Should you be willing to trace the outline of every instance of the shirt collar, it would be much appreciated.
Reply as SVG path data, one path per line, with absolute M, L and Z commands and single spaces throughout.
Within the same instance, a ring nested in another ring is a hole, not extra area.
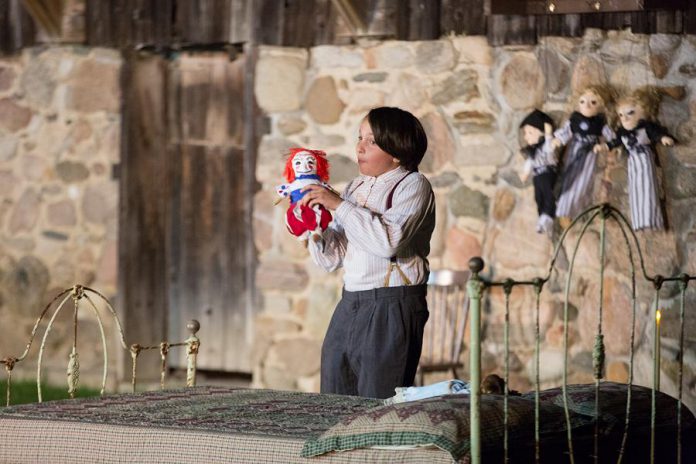
M 398 166 L 397 168 L 391 170 L 376 177 L 363 175 L 361 177 L 363 182 L 372 182 L 376 183 L 378 182 L 383 183 L 387 183 L 400 178 L 408 173 L 408 170 L 402 166 Z

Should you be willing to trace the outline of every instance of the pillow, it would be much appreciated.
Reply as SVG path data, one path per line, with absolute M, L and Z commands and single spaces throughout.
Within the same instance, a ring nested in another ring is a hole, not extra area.
M 605 424 L 605 432 L 612 432 L 616 426 L 622 431 L 625 423 L 628 385 L 614 382 L 600 382 L 599 407 L 600 416 Z M 636 385 L 631 385 L 631 429 L 643 431 L 650 428 L 652 401 L 652 389 Z M 595 405 L 595 385 L 591 384 L 567 385 L 568 409 L 576 413 L 596 418 Z M 677 400 L 666 394 L 658 391 L 656 395 L 656 427 L 676 427 L 676 420 Z M 540 391 L 540 402 L 548 402 L 563 407 L 564 403 L 562 387 Z M 685 426 L 691 426 L 694 422 L 694 415 L 682 404 L 682 421 Z M 523 397 L 534 400 L 534 392 L 524 393 Z
M 301 455 L 306 458 L 330 452 L 372 447 L 435 446 L 450 453 L 453 459 L 457 460 L 468 454 L 470 449 L 469 408 L 470 396 L 453 394 L 411 402 L 380 406 L 348 416 L 318 437 L 310 438 L 305 442 Z M 533 454 L 534 450 L 534 400 L 518 397 L 508 397 L 509 452 Z M 486 459 L 499 459 L 503 454 L 504 420 L 503 411 L 504 397 L 500 395 L 482 395 L 481 400 L 481 450 Z M 566 435 L 566 420 L 563 408 L 550 404 L 540 404 L 540 434 L 543 441 L 565 443 Z M 572 414 L 571 427 L 581 427 L 591 423 L 591 419 L 586 416 Z

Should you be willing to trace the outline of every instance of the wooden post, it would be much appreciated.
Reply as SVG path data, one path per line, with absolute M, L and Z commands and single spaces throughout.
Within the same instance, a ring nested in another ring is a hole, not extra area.
M 481 300 L 483 284 L 478 274 L 484 268 L 484 261 L 479 257 L 470 258 L 468 265 L 471 272 L 471 276 L 467 284 L 467 290 L 470 300 L 470 389 L 470 448 L 472 464 L 480 464 L 481 460 L 480 435 L 480 395 L 481 373 L 480 334 Z

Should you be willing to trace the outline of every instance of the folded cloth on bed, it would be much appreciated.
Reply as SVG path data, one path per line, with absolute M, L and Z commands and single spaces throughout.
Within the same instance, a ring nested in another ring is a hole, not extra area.
M 450 394 L 470 394 L 470 388 L 469 383 L 461 380 L 453 379 L 452 380 L 444 381 L 421 387 L 399 387 L 395 388 L 395 395 L 384 400 L 384 404 L 387 405 L 425 399 Z

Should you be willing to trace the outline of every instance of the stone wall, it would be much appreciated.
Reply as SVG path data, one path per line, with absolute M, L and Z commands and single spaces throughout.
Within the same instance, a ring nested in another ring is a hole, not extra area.
M 546 38 L 537 46 L 489 47 L 484 37 L 452 37 L 430 42 L 371 42 L 347 47 L 321 46 L 310 49 L 262 48 L 257 67 L 256 98 L 271 122 L 271 130 L 260 143 L 257 176 L 262 188 L 255 200 L 255 234 L 260 263 L 257 274 L 262 310 L 257 319 L 254 379 L 255 386 L 318 391 L 320 344 L 341 288 L 340 272 L 327 275 L 312 263 L 305 248 L 285 231 L 282 206 L 273 207 L 275 185 L 282 182 L 283 154 L 288 147 L 300 145 L 329 152 L 333 185 L 340 190 L 358 173 L 353 154 L 359 122 L 372 106 L 391 105 L 408 109 L 420 117 L 429 135 L 429 149 L 421 168 L 433 184 L 437 199 L 437 222 L 430 258 L 432 268 L 465 269 L 469 258 L 478 254 L 486 258 L 489 277 L 528 278 L 545 274 L 554 247 L 551 240 L 534 232 L 536 213 L 532 185 L 520 182 L 519 122 L 530 109 L 540 106 L 560 123 L 569 112 L 571 94 L 589 83 L 606 83 L 616 86 L 658 85 L 669 95 L 663 100 L 659 118 L 681 142 L 678 147 L 659 152 L 670 228 L 667 232 L 640 232 L 648 273 L 696 272 L 696 151 L 696 38 L 689 36 L 647 35 L 589 30 L 582 39 Z M 591 381 L 591 356 L 600 290 L 598 283 L 598 232 L 591 231 L 580 248 L 570 300 L 570 358 L 575 369 L 570 381 Z M 607 349 L 607 379 L 627 381 L 631 283 L 626 254 L 616 227 L 610 227 L 604 302 L 604 330 Z M 540 304 L 541 348 L 541 380 L 544 385 L 558 384 L 562 374 L 563 296 L 564 278 L 557 277 L 545 287 Z M 534 341 L 535 297 L 532 289 L 514 289 L 512 303 L 513 388 L 525 390 L 532 386 Z M 599 160 L 595 177 L 595 202 L 609 201 L 628 214 L 625 157 L 611 154 Z M 493 290 L 487 300 L 484 317 L 483 367 L 485 371 L 503 372 L 502 343 L 504 299 L 501 291 Z M 651 385 L 652 293 L 648 285 L 640 283 L 634 376 L 637 383 Z M 674 291 L 665 289 L 664 359 L 676 358 L 678 306 Z M 692 316 L 687 329 L 685 393 L 690 407 L 696 406 L 696 323 Z M 663 390 L 675 393 L 675 362 L 663 363 Z M 573 249 L 566 248 L 559 261 L 562 277 Z M 696 300 L 693 288 L 687 296 L 692 308 Z
M 77 283 L 91 286 L 111 299 L 115 294 L 117 279 L 118 183 L 112 176 L 112 166 L 120 160 L 120 87 L 119 78 L 122 61 L 119 51 L 67 46 L 47 46 L 25 49 L 20 55 L 0 58 L 0 330 L 0 356 L 21 354 L 33 325 L 43 306 L 61 290 Z M 57 378 L 64 380 L 72 334 L 70 326 L 71 311 L 69 307 L 49 339 L 49 365 L 54 366 Z M 92 315 L 85 311 L 81 316 L 90 327 L 79 335 L 83 379 L 100 367 L 101 346 L 96 337 L 98 331 Z M 37 348 L 35 344 L 30 362 L 16 367 L 19 376 L 34 373 Z

